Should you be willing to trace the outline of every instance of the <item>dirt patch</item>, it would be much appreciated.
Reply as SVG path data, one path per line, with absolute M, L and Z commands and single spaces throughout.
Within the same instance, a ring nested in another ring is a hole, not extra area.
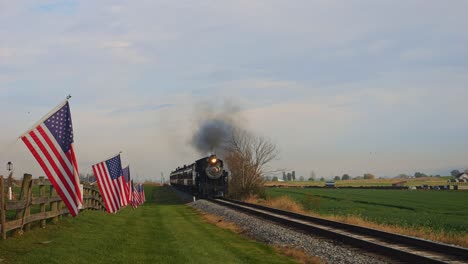
M 275 250 L 281 254 L 289 257 L 293 258 L 303 264 L 321 264 L 322 262 L 320 258 L 318 257 L 308 255 L 305 251 L 290 247 L 285 247 L 275 246 Z
M 225 221 L 222 217 L 215 215 L 209 214 L 198 210 L 198 212 L 203 219 L 207 222 L 216 225 L 216 226 L 224 229 L 228 229 L 236 233 L 242 233 L 242 229 L 234 223 L 232 222 Z

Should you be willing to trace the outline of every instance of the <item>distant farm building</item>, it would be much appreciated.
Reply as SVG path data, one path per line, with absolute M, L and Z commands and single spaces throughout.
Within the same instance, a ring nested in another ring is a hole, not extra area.
M 451 185 L 451 189 L 460 190 L 468 190 L 468 174 L 464 172 L 465 173 L 461 173 L 454 178 L 456 179 L 453 179 L 449 180 L 449 184 Z
M 460 181 L 461 180 L 468 180 L 468 174 L 466 173 L 461 173 L 457 175 L 456 178 L 456 179 Z

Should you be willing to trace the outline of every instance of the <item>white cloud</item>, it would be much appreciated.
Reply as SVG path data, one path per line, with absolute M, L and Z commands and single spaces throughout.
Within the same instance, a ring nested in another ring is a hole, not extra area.
M 407 61 L 425 61 L 430 60 L 436 57 L 435 51 L 430 49 L 424 48 L 417 48 L 419 49 L 414 49 L 408 50 L 403 52 L 400 56 L 401 59 Z
M 370 43 L 368 47 L 368 51 L 371 53 L 375 53 L 379 54 L 384 52 L 395 45 L 394 40 L 384 39 L 379 39 L 381 40 L 377 40 Z
M 4 59 L 10 57 L 12 57 L 14 53 L 14 50 L 10 48 L 1 48 L 0 46 L 0 57 L 3 57 Z
M 115 49 L 124 48 L 129 48 L 131 45 L 131 43 L 126 41 L 108 41 L 110 42 L 106 42 L 101 45 L 105 48 L 117 48 Z
M 123 11 L 124 7 L 120 5 L 114 5 L 110 6 L 110 12 L 114 14 L 119 14 Z
M 296 82 L 292 81 L 283 80 L 261 79 L 251 79 L 249 80 L 235 80 L 222 83 L 219 88 L 227 90 L 250 90 L 254 89 L 263 90 L 277 90 L 275 89 L 286 90 L 303 89 L 302 85 Z

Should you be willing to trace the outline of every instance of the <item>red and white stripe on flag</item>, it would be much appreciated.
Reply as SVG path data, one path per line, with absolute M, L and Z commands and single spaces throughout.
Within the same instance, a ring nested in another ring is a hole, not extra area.
M 128 198 L 127 200 L 128 195 L 127 193 L 125 180 L 123 176 L 122 176 L 118 178 L 118 183 L 120 191 L 120 202 L 122 206 L 127 206 L 128 204 Z
M 134 204 L 135 204 L 134 208 L 135 208 L 139 205 L 143 204 L 145 200 L 144 193 L 144 189 L 143 184 L 140 183 L 139 185 L 138 183 L 134 189 L 133 196 Z
M 79 184 L 78 167 L 73 145 L 73 133 L 71 117 L 69 105 L 67 100 L 66 100 L 50 112 L 43 118 L 31 129 L 20 137 L 35 158 L 67 207 L 72 216 L 76 216 L 79 212 L 79 207 L 82 202 Z
M 127 195 L 127 200 L 128 204 L 131 204 L 132 200 L 131 182 L 126 182 L 125 187 Z
M 131 189 L 133 189 L 132 196 L 132 206 L 133 208 L 137 208 L 140 204 L 139 197 L 140 197 L 138 191 L 138 185 L 139 187 L 138 183 L 136 186 L 132 184 L 133 188 Z
M 109 169 L 105 161 L 102 162 L 94 165 L 93 164 L 92 168 L 96 178 L 100 192 L 104 202 L 104 204 L 108 213 L 115 213 L 121 208 L 119 190 L 118 179 L 113 180 L 110 175 Z
M 123 173 L 122 169 L 121 164 L 120 154 L 119 154 L 109 159 L 99 163 L 92 166 L 94 173 L 95 173 L 99 188 L 104 201 L 105 206 L 108 212 L 111 213 L 117 212 L 124 204 L 123 200 L 125 199 L 124 195 L 126 194 L 122 192 L 123 184 L 122 179 Z
M 127 204 L 130 204 L 131 202 L 131 185 L 130 187 L 131 182 L 130 171 L 130 167 L 128 166 L 124 168 L 122 168 L 123 179 L 124 187 L 125 199 Z

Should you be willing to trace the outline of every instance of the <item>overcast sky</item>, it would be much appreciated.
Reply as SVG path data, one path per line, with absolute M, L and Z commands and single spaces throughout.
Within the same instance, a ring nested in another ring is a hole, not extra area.
M 313 169 L 319 178 L 345 174 L 354 176 L 369 172 L 382 176 L 419 172 L 448 175 L 451 169 L 468 169 L 468 1 L 374 1 L 249 0 L 213 1 L 18 1 L 0 0 L 0 174 L 6 174 L 6 161 L 14 162 L 16 177 L 25 172 L 44 174 L 18 137 L 69 94 L 77 156 L 81 173 L 91 173 L 91 165 L 123 150 L 123 164 L 130 163 L 133 174 L 141 179 L 159 179 L 161 171 L 167 175 L 176 167 L 202 157 L 188 144 L 202 109 L 222 109 L 226 104 L 235 106 L 236 114 L 247 128 L 277 143 L 281 153 L 271 167 L 297 171 L 296 175 L 308 176 Z

